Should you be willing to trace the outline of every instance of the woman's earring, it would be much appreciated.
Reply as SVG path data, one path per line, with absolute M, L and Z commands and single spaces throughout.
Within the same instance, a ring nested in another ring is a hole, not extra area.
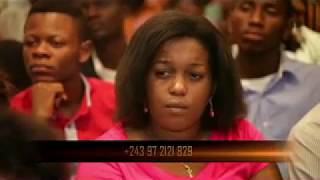
M 210 117 L 213 118 L 214 118 L 214 114 L 215 116 L 213 108 L 212 97 L 209 99 L 209 109 Z

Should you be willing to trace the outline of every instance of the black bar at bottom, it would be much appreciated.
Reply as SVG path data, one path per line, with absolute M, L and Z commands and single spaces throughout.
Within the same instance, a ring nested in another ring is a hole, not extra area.
M 34 141 L 33 143 L 40 154 L 40 158 L 35 160 L 38 162 L 271 162 L 288 161 L 288 156 L 287 141 Z

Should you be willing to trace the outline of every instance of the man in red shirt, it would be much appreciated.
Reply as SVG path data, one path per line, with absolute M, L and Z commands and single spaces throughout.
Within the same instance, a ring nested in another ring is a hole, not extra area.
M 81 75 L 81 66 L 89 57 L 91 53 L 91 43 L 88 39 L 86 30 L 86 26 L 82 16 L 81 10 L 75 7 L 70 0 L 49 0 L 45 1 L 39 1 L 32 6 L 27 18 L 24 31 L 24 44 L 23 51 L 26 68 L 33 82 L 31 87 L 21 92 L 11 99 L 11 107 L 18 111 L 30 114 L 37 118 L 41 122 L 46 122 L 64 131 L 65 138 L 70 140 L 85 139 L 93 139 L 99 136 L 110 128 L 113 124 L 112 119 L 115 106 L 115 101 L 113 85 L 93 78 L 87 78 Z

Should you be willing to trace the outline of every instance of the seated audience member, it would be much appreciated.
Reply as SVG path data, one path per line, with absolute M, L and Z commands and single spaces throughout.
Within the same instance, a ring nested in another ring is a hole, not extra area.
M 16 92 L 13 92 L 12 96 L 13 95 L 18 92 L 23 90 L 31 85 L 31 81 L 30 78 L 27 73 L 24 65 L 23 56 L 23 44 L 17 41 L 13 40 L 1 40 L 0 43 L 0 71 L 2 71 L 6 74 L 7 74 L 8 81 L 9 81 L 13 84 L 16 89 Z
M 306 113 L 320 101 L 320 82 L 320 68 L 316 66 L 304 64 L 293 60 L 286 56 L 281 47 L 283 41 L 291 30 L 291 21 L 293 10 L 291 0 L 237 0 L 232 7 L 228 20 L 231 26 L 231 38 L 238 46 L 238 52 L 235 61 L 238 65 L 245 97 L 248 107 L 248 114 L 247 118 L 253 122 L 258 128 L 265 135 L 267 139 L 280 140 L 286 140 L 291 129 Z
M 25 27 L 24 36 L 24 45 L 23 49 L 26 68 L 33 82 L 31 87 L 21 92 L 11 99 L 11 105 L 13 109 L 30 114 L 42 121 L 44 121 L 59 129 L 64 130 L 66 139 L 93 139 L 98 137 L 110 128 L 113 125 L 112 118 L 115 106 L 115 101 L 113 85 L 93 78 L 87 78 L 81 75 L 81 65 L 87 60 L 91 53 L 90 48 L 90 42 L 86 35 L 86 24 L 83 20 L 82 14 L 80 9 L 75 7 L 70 0 L 48 0 L 44 1 L 37 1 L 32 7 L 28 15 Z
M 66 180 L 70 177 L 68 166 L 63 163 L 37 163 L 34 161 L 40 158 L 40 155 L 35 146 L 34 146 L 29 142 L 33 140 L 55 140 L 59 139 L 59 135 L 55 131 L 44 124 L 40 124 L 33 122 L 33 120 L 15 114 L 0 108 L 0 179 L 3 180 Z
M 232 8 L 227 20 L 230 25 L 230 40 L 237 45 L 238 51 L 235 56 L 235 61 L 238 65 L 245 98 L 248 108 L 248 114 L 247 118 L 253 122 L 256 126 L 264 135 L 268 140 L 286 140 L 291 129 L 308 111 L 320 101 L 320 83 L 320 68 L 316 66 L 304 64 L 290 58 L 286 55 L 282 46 L 290 33 L 293 14 L 293 8 L 290 0 L 238 0 L 233 2 Z M 280 163 L 282 176 L 286 179 L 288 175 L 286 168 L 286 164 Z
M 129 42 L 133 35 L 140 26 L 148 19 L 162 11 L 166 3 L 165 0 L 134 0 L 136 1 L 129 0 L 125 0 L 127 4 L 129 10 L 124 22 L 124 31 L 127 43 L 128 42 Z
M 320 128 L 320 105 L 317 105 L 293 127 L 289 135 L 289 139 L 292 143 L 291 156 L 291 161 L 289 165 L 289 170 L 290 180 L 315 180 L 320 179 L 320 132 L 319 134 Z
M 117 116 L 123 122 L 100 137 L 99 140 L 261 140 L 262 136 L 251 123 L 243 119 L 245 108 L 242 98 L 240 83 L 233 64 L 233 60 L 221 34 L 213 26 L 210 22 L 203 17 L 190 15 L 183 13 L 169 11 L 153 17 L 140 27 L 130 43 L 119 65 L 116 81 L 116 91 L 118 107 Z M 175 179 L 244 179 L 265 180 L 280 179 L 279 173 L 275 166 L 267 163 L 255 162 L 239 162 L 227 163 L 223 162 L 209 163 L 119 163 L 103 162 L 105 163 L 84 163 L 80 165 L 76 179 L 80 180 L 93 179 Z
M 110 0 L 106 1 L 102 0 L 80 0 L 79 2 L 87 21 L 89 29 L 89 33 L 94 45 L 94 49 L 93 54 L 90 59 L 84 65 L 82 69 L 83 73 L 88 76 L 94 76 L 106 81 L 113 82 L 116 74 L 116 69 L 120 59 L 121 58 L 126 47 L 126 42 L 124 34 L 123 26 L 127 8 L 126 0 Z

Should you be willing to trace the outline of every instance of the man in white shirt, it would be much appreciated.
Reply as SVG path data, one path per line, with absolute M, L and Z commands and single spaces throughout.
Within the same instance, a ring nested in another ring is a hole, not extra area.
M 90 61 L 85 64 L 83 68 L 83 73 L 88 76 L 94 76 L 104 80 L 113 82 L 115 77 L 115 70 L 122 55 L 126 47 L 126 43 L 123 31 L 123 24 L 125 16 L 126 10 L 126 5 L 124 0 L 111 0 L 107 1 L 99 0 L 81 0 L 80 3 L 82 9 L 87 19 L 89 27 L 89 33 L 91 36 L 94 45 L 95 51 L 92 56 Z
M 232 42 L 238 45 L 238 52 L 235 61 L 239 68 L 239 72 L 242 82 L 246 102 L 248 106 L 248 113 L 247 118 L 252 121 L 268 140 L 286 140 L 291 129 L 296 123 L 320 101 L 320 78 L 320 68 L 316 66 L 310 65 L 295 61 L 288 57 L 282 50 L 282 44 L 290 31 L 291 25 L 290 21 L 293 16 L 293 8 L 290 0 L 237 0 L 232 7 L 228 20 L 231 26 L 230 33 Z M 282 172 L 283 177 L 288 176 Z

